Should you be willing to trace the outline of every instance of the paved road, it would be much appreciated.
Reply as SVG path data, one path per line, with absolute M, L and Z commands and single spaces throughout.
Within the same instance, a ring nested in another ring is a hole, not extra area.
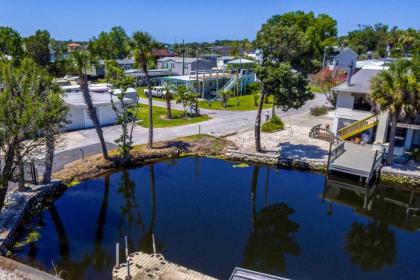
M 252 129 L 254 124 L 257 111 L 232 111 L 216 110 L 200 109 L 202 114 L 208 114 L 212 119 L 198 124 L 193 124 L 175 127 L 163 128 L 158 128 L 154 129 L 154 140 L 157 141 L 167 140 L 179 137 L 198 134 L 200 128 L 202 133 L 220 136 L 236 132 L 246 131 Z M 74 132 L 64 133 L 63 138 L 63 142 L 58 151 L 63 158 L 72 157 L 70 154 L 81 154 L 77 149 L 90 146 L 95 147 L 98 143 L 98 139 L 94 129 L 87 129 Z M 310 108 L 316 105 L 323 105 L 326 101 L 325 96 L 317 93 L 315 99 L 307 102 L 304 106 L 296 110 L 292 109 L 285 113 L 278 110 L 277 114 L 284 119 L 308 112 Z M 119 136 L 121 132 L 120 126 L 109 126 L 103 128 L 105 138 L 106 142 L 113 143 Z M 148 129 L 136 125 L 133 134 L 134 144 L 143 144 L 147 142 L 147 137 Z M 167 107 L 164 101 L 153 101 L 155 106 Z M 173 108 L 182 109 L 180 105 L 173 103 Z M 148 101 L 142 98 L 139 102 L 144 104 Z M 63 154 L 66 150 L 68 152 Z

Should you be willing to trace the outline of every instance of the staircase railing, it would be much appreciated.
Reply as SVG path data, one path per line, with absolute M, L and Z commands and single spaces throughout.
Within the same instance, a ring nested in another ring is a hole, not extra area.
M 328 129 L 324 128 L 321 128 L 321 124 L 318 125 L 313 127 L 310 132 L 309 135 L 310 138 L 318 139 L 321 140 L 326 141 L 335 145 L 337 145 L 340 143 L 340 139 L 335 136 L 333 132 Z
M 342 140 L 344 140 L 350 137 L 358 134 L 364 131 L 377 125 L 379 121 L 379 116 L 375 114 L 358 121 L 355 122 L 343 128 L 338 131 L 338 137 Z

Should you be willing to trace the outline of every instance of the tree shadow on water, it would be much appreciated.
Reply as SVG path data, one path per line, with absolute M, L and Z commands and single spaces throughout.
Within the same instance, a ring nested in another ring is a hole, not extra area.
M 352 263 L 361 267 L 362 270 L 369 271 L 379 270 L 387 266 L 391 266 L 395 260 L 397 252 L 396 245 L 396 240 L 393 232 L 389 230 L 389 226 L 387 224 L 376 221 L 366 225 L 356 222 L 353 223 L 351 229 L 346 236 L 346 250 L 351 257 Z
M 244 253 L 244 260 L 242 264 L 243 267 L 270 273 L 282 272 L 286 271 L 285 256 L 287 253 L 296 256 L 300 254 L 300 250 L 299 246 L 295 240 L 293 235 L 299 230 L 300 225 L 288 219 L 295 211 L 285 203 L 278 203 L 264 208 L 257 212 L 256 209 L 256 195 L 259 167 L 254 167 L 251 183 L 252 217 L 252 221 L 253 229 L 248 240 Z

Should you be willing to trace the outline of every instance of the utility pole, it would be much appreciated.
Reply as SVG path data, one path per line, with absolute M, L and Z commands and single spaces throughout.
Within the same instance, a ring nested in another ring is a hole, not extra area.
M 183 38 L 182 45 L 182 74 L 185 75 L 185 43 Z
M 196 79 L 197 91 L 196 104 L 195 113 L 197 117 L 198 115 L 198 103 L 199 87 L 198 72 L 199 66 L 198 68 L 199 58 L 199 51 L 197 47 L 196 54 Z M 203 83 L 204 81 L 204 74 L 203 76 Z

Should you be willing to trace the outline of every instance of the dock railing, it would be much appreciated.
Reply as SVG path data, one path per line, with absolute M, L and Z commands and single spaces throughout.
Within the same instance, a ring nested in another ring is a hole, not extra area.
M 369 175 L 366 180 L 366 184 L 370 184 L 371 181 L 375 173 L 380 167 L 381 166 L 384 153 L 384 151 L 380 151 L 376 150 L 375 153 L 374 160 L 372 164 L 372 167 L 370 171 Z
M 327 163 L 327 175 L 329 171 L 330 163 L 332 162 L 342 154 L 346 151 L 345 150 L 344 146 L 345 142 L 343 141 L 341 141 L 340 143 L 333 148 L 333 143 L 330 143 L 329 153 Z

